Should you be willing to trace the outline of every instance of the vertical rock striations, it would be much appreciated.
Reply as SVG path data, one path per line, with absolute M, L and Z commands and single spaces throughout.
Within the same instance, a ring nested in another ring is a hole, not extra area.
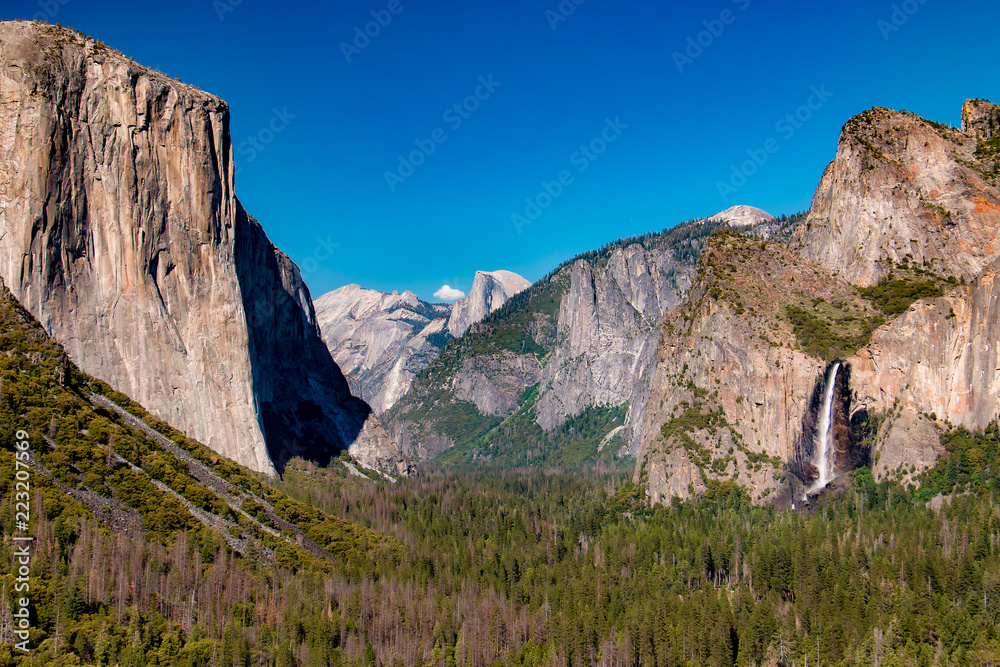
M 918 301 L 901 316 L 875 332 L 871 342 L 850 360 L 854 370 L 852 383 L 855 404 L 874 414 L 887 416 L 879 436 L 879 458 L 874 470 L 879 477 L 904 466 L 920 469 L 933 464 L 939 452 L 937 433 L 928 415 L 933 415 L 940 425 L 946 421 L 972 429 L 983 429 L 1000 414 L 1000 281 L 996 263 L 969 285 L 958 286 L 941 298 Z
M 106 381 L 213 449 L 255 470 L 270 473 L 292 454 L 322 459 L 346 444 L 373 454 L 393 449 L 379 425 L 366 417 L 367 407 L 354 399 L 318 337 L 308 293 L 293 264 L 269 243 L 258 225 L 243 212 L 234 194 L 228 107 L 222 100 L 148 69 L 76 32 L 39 23 L 8 22 L 0 24 L 0 275 L 17 298 L 64 347 L 81 369 Z
M 865 309 L 848 284 L 816 266 L 803 261 L 781 243 L 761 241 L 730 233 L 712 236 L 699 261 L 697 278 L 684 303 L 670 311 L 665 318 L 649 396 L 642 417 L 637 454 L 636 480 L 644 483 L 653 502 L 699 494 L 718 481 L 737 480 L 756 501 L 777 497 L 785 487 L 784 463 L 812 456 L 811 442 L 804 452 L 801 440 L 810 411 L 818 410 L 817 379 L 821 379 L 828 364 L 799 348 L 787 308 L 837 302 L 856 317 Z
M 656 358 L 660 323 L 665 313 L 680 303 L 694 280 L 696 260 L 708 235 L 722 228 L 735 227 L 744 233 L 786 236 L 795 221 L 774 219 L 759 209 L 736 207 L 707 220 L 692 221 L 655 234 L 619 241 L 566 262 L 445 347 L 441 354 L 413 384 L 413 388 L 387 416 L 396 438 L 415 455 L 425 459 L 457 444 L 479 456 L 504 456 L 503 446 L 520 447 L 520 451 L 545 452 L 552 435 L 573 419 L 585 416 L 589 428 L 598 423 L 615 433 L 625 452 L 635 452 Z M 492 438 L 489 454 L 482 452 L 487 433 L 508 434 Z M 627 406 L 624 424 L 615 422 L 622 407 Z
M 901 265 L 969 283 L 949 289 L 943 298 L 919 300 L 900 316 L 875 332 L 870 343 L 850 359 L 854 409 L 882 419 L 875 443 L 875 475 L 922 469 L 934 463 L 941 451 L 938 432 L 930 417 L 975 429 L 984 427 L 1000 413 L 1000 392 L 995 277 L 1000 248 L 1000 174 L 995 143 L 1000 123 L 1000 107 L 984 101 L 968 99 L 963 106 L 961 131 L 908 114 L 879 108 L 860 114 L 845 125 L 836 158 L 823 175 L 807 223 L 796 238 L 802 254 L 860 285 L 875 284 Z
M 833 359 L 844 359 L 833 394 L 833 440 L 837 473 L 871 462 L 876 476 L 913 473 L 935 463 L 941 452 L 938 430 L 950 424 L 982 429 L 1000 413 L 1000 291 L 996 279 L 1000 232 L 995 105 L 972 101 L 963 109 L 963 130 L 955 130 L 908 114 L 877 108 L 854 117 L 844 127 L 836 157 L 823 175 L 806 222 L 795 233 L 789 246 L 740 240 L 731 234 L 714 237 L 699 266 L 699 279 L 684 304 L 665 319 L 653 386 L 645 409 L 636 474 L 654 501 L 697 493 L 727 479 L 747 486 L 755 499 L 784 498 L 815 481 L 814 449 L 824 370 Z M 944 287 L 944 296 L 918 300 L 900 315 L 896 307 L 883 312 L 861 295 L 933 293 Z M 871 293 L 855 289 L 883 282 L 892 273 L 894 278 Z M 782 469 L 786 464 L 794 479 L 785 479 Z

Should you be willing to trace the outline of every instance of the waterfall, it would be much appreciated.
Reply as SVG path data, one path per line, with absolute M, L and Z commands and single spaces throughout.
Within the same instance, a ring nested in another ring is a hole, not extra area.
M 835 476 L 835 449 L 833 441 L 833 403 L 837 373 L 842 363 L 837 362 L 832 365 L 828 371 L 818 430 L 814 445 L 813 461 L 818 471 L 818 477 L 805 493 L 804 499 L 811 493 L 815 493 L 827 486 Z

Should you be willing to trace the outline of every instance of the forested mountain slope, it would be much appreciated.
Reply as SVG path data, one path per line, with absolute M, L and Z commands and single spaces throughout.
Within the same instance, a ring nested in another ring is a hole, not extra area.
M 411 390 L 385 418 L 392 433 L 404 450 L 417 459 L 430 459 L 449 449 L 448 460 L 571 463 L 594 458 L 600 449 L 610 455 L 622 449 L 633 452 L 658 341 L 658 326 L 665 312 L 680 303 L 693 281 L 695 265 L 706 238 L 715 231 L 730 227 L 726 212 L 712 220 L 693 220 L 661 232 L 619 241 L 569 260 L 447 346 L 418 377 Z M 741 229 L 742 233 L 786 237 L 798 219 L 775 219 L 757 210 L 754 225 Z M 747 207 L 738 207 L 736 219 L 743 222 Z

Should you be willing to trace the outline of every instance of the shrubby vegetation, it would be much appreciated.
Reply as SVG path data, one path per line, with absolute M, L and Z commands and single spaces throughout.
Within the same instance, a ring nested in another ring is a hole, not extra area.
M 898 278 L 891 273 L 877 285 L 859 290 L 862 296 L 869 300 L 882 310 L 886 315 L 890 317 L 904 313 L 918 299 L 941 297 L 943 293 L 936 279 L 930 278 L 923 280 L 906 280 Z
M 444 466 L 459 466 L 473 462 L 480 468 L 489 463 L 502 467 L 525 465 L 538 467 L 555 466 L 574 468 L 599 461 L 612 462 L 622 443 L 617 434 L 605 442 L 605 438 L 615 429 L 624 425 L 628 405 L 612 406 L 589 406 L 579 415 L 570 417 L 558 427 L 546 432 L 538 425 L 535 404 L 538 394 L 538 385 L 526 389 L 519 410 L 492 429 L 480 440 L 467 446 L 453 448 L 439 457 L 438 464 Z
M 796 305 L 786 305 L 785 312 L 801 349 L 809 355 L 826 360 L 832 360 L 849 356 L 868 343 L 874 330 L 886 322 L 882 317 L 860 317 L 847 313 L 825 316 Z
M 963 426 L 941 433 L 941 443 L 948 454 L 939 460 L 935 467 L 920 475 L 917 497 L 923 500 L 928 500 L 940 494 L 974 493 L 984 495 L 1000 491 L 998 450 L 1000 452 L 1000 427 L 995 420 L 983 433 L 973 433 Z

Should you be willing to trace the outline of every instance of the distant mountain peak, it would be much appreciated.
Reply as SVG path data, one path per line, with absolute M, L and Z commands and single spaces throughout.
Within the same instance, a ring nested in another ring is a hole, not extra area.
M 456 338 L 461 336 L 472 325 L 501 307 L 508 299 L 531 286 L 530 282 L 516 273 L 504 269 L 490 272 L 477 271 L 471 288 L 465 298 L 459 300 L 454 304 L 448 324 L 448 331 Z
M 706 221 L 713 222 L 725 222 L 731 227 L 747 227 L 771 221 L 775 218 L 765 211 L 761 209 L 746 205 L 737 205 L 710 217 Z
M 477 271 L 470 294 L 455 304 L 427 303 L 408 290 L 386 293 L 350 284 L 315 299 L 315 310 L 322 337 L 334 358 L 343 370 L 355 392 L 367 401 L 378 415 L 387 412 L 410 387 L 414 377 L 436 357 L 446 342 L 503 305 L 511 296 L 531 286 L 528 281 L 512 271 Z

